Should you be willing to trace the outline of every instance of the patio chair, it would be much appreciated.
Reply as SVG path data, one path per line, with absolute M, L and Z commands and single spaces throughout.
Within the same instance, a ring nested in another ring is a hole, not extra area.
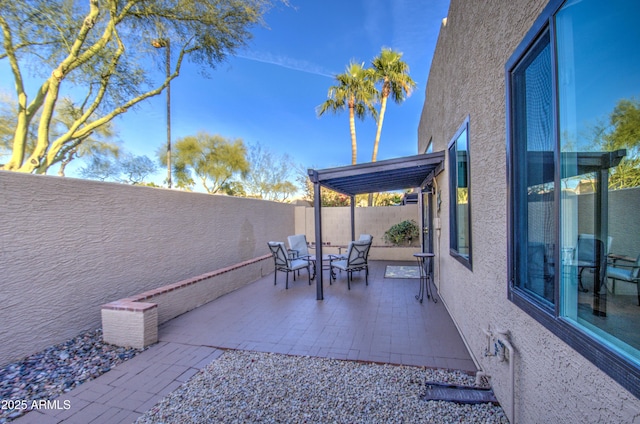
M 294 282 L 295 280 L 295 271 L 306 268 L 307 270 L 309 281 L 309 285 L 311 284 L 310 261 L 307 259 L 298 259 L 290 257 L 286 250 L 283 242 L 268 242 L 269 248 L 273 256 L 275 264 L 274 277 L 274 285 L 276 285 L 277 279 L 277 271 L 286 272 L 286 289 L 288 289 L 288 276 L 289 272 L 294 272 Z
M 313 275 L 315 277 L 315 257 L 312 257 L 309 253 L 306 235 L 302 234 L 297 235 L 288 236 L 288 241 L 289 247 L 288 252 L 291 258 L 298 259 L 312 260 L 314 268 Z M 298 269 L 298 276 L 300 272 Z
M 350 291 L 350 283 L 353 277 L 353 272 L 358 271 L 365 270 L 365 277 L 366 285 L 368 285 L 368 255 L 371 245 L 371 241 L 352 241 L 349 244 L 345 260 L 338 256 L 331 255 L 330 266 L 331 270 L 330 275 L 330 279 L 336 279 L 335 274 L 333 269 L 336 268 L 347 272 L 348 288 Z
M 301 234 L 297 235 L 288 236 L 288 241 L 289 247 L 288 251 L 291 253 L 293 258 L 304 258 L 310 256 L 307 242 L 305 234 Z
M 640 254 L 635 261 L 626 266 L 617 262 L 617 261 L 607 267 L 607 278 L 612 279 L 613 281 L 613 292 L 615 292 L 615 281 L 618 280 L 636 284 L 637 288 L 638 304 L 640 307 Z
M 592 272 L 598 265 L 596 255 L 595 242 L 596 240 L 593 234 L 579 234 L 577 242 L 577 255 L 578 277 L 579 286 L 581 291 L 585 292 L 589 291 L 583 286 L 582 279 L 582 274 L 586 267 Z M 605 258 L 609 252 L 613 238 L 609 235 L 607 243 L 607 248 L 604 254 Z
M 369 234 L 360 234 L 358 241 L 365 241 L 370 243 L 371 245 L 373 237 L 373 236 Z M 346 254 L 339 254 L 337 255 L 333 255 L 335 260 L 336 259 L 344 260 L 348 259 Z

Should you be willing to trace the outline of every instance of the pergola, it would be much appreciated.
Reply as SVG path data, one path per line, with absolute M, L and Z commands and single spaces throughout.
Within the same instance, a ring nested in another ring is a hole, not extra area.
M 317 300 L 323 300 L 322 245 L 321 202 L 321 187 L 325 187 L 334 191 L 350 196 L 351 214 L 351 238 L 355 240 L 355 195 L 360 194 L 415 188 L 422 189 L 430 185 L 432 180 L 444 169 L 445 151 L 436 152 L 355 165 L 320 170 L 308 169 L 308 175 L 314 186 L 315 232 L 316 246 L 316 260 L 320 262 L 320 271 L 316 275 Z

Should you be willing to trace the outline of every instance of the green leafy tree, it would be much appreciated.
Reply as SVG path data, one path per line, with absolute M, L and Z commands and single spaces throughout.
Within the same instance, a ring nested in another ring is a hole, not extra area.
M 76 139 L 62 147 L 58 152 L 50 165 L 60 164 L 57 172 L 59 176 L 65 176 L 66 167 L 73 160 L 85 157 L 100 156 L 99 162 L 108 158 L 116 159 L 120 148 L 119 143 L 114 141 L 115 135 L 113 121 L 101 126 L 91 133 L 87 133 L 84 137 Z M 0 155 L 6 155 L 10 157 L 16 120 L 16 114 L 12 108 L 16 104 L 7 98 L 0 98 Z M 50 124 L 51 136 L 55 138 L 65 133 L 82 113 L 70 99 L 65 97 L 60 100 L 56 106 L 56 112 Z M 37 118 L 32 120 L 28 130 L 27 149 L 33 149 L 37 138 L 38 122 Z M 46 169 L 41 172 L 46 173 Z
M 298 189 L 295 184 L 291 181 L 294 170 L 291 159 L 288 155 L 277 155 L 257 142 L 249 146 L 248 157 L 250 168 L 243 180 L 243 186 L 249 196 L 258 198 L 283 202 L 296 193 Z
M 308 176 L 308 168 L 301 164 L 294 165 L 295 173 L 295 179 L 298 185 L 298 188 L 301 193 L 302 200 L 306 201 L 313 205 L 314 203 L 314 185 L 310 180 Z
M 10 150 L 12 137 L 15 126 L 15 116 L 11 107 L 11 103 L 10 96 L 0 90 L 0 168 L 5 160 L 3 157 L 12 155 Z
M 136 156 L 129 154 L 119 159 L 120 181 L 134 185 L 144 185 L 146 179 L 157 170 L 157 166 L 151 159 L 146 156 Z
M 246 158 L 247 153 L 246 148 L 242 140 L 238 139 L 231 141 L 219 135 L 211 135 L 205 132 L 201 132 L 196 135 L 180 138 L 175 142 L 172 154 L 173 169 L 172 173 L 179 188 L 191 189 L 196 183 L 194 177 L 198 179 L 208 194 L 229 192 L 229 190 L 238 191 L 237 185 L 231 184 L 235 176 L 245 176 L 249 171 L 250 165 Z M 162 164 L 166 163 L 166 151 L 163 146 L 159 151 L 159 159 Z
M 606 150 L 626 149 L 627 153 L 618 166 L 613 169 L 609 179 L 609 187 L 616 189 L 640 186 L 640 101 L 633 99 L 622 99 L 617 104 L 610 115 L 609 120 L 612 130 L 603 135 Z
M 335 76 L 337 84 L 329 88 L 328 95 L 328 99 L 317 108 L 317 113 L 319 117 L 329 111 L 336 113 L 343 110 L 348 109 L 349 113 L 349 125 L 351 138 L 352 164 L 357 164 L 357 146 L 356 139 L 355 118 L 364 119 L 369 113 L 377 120 L 377 113 L 373 105 L 376 99 L 378 93 L 374 83 L 374 74 L 373 70 L 364 68 L 364 64 L 360 64 L 352 62 L 347 66 L 345 73 Z
M 321 207 L 331 207 L 350 206 L 350 197 L 326 188 L 322 187 L 320 191 L 321 193 Z M 297 168 L 298 173 L 297 180 L 301 189 L 303 199 L 313 205 L 315 197 L 314 185 L 309 178 L 307 173 L 307 169 L 300 164 Z
M 374 198 L 374 206 L 393 206 L 400 205 L 403 199 L 403 195 L 399 193 L 395 192 L 386 192 L 382 193 L 377 193 Z
M 341 193 L 336 192 L 325 188 L 321 188 L 322 206 L 325 207 L 342 207 L 350 205 L 350 197 Z
M 231 181 L 226 183 L 222 186 L 221 191 L 225 194 L 231 196 L 243 197 L 247 197 L 247 194 L 241 182 L 235 181 Z
M 634 155 L 638 155 L 638 150 L 640 146 L 640 101 L 633 99 L 622 99 L 616 105 L 610 116 L 610 123 L 614 129 L 605 137 L 610 143 L 613 148 L 625 148 L 632 151 Z
M 115 158 L 98 153 L 91 156 L 88 164 L 80 169 L 80 173 L 83 178 L 92 179 L 96 179 L 102 181 L 108 180 L 135 185 L 150 185 L 155 186 L 155 184 L 144 181 L 157 170 L 156 164 L 146 156 L 135 156 L 129 153 L 123 153 L 119 152 Z
M 25 172 L 44 172 L 55 163 L 63 148 L 83 143 L 89 135 L 146 99 L 159 94 L 178 76 L 185 59 L 212 69 L 251 37 L 250 28 L 259 22 L 272 0 L 233 0 L 217 1 L 185 0 L 178 2 L 166 0 L 149 1 L 135 0 L 88 0 L 84 2 L 61 0 L 16 0 L 2 2 L 0 9 L 0 28 L 2 35 L 0 58 L 8 61 L 16 91 L 17 104 L 10 156 L 1 169 Z M 172 47 L 171 72 L 159 85 L 152 82 L 146 64 L 160 59 L 151 43 L 160 39 L 169 40 Z M 73 107 L 80 113 L 62 134 L 54 134 L 51 127 L 61 93 L 74 93 Z M 33 93 L 28 94 L 23 77 L 27 67 L 43 80 Z M 37 134 L 31 137 L 29 128 L 37 118 Z
M 99 155 L 92 156 L 88 165 L 84 167 L 80 168 L 79 172 L 82 177 L 88 179 L 93 179 L 101 181 L 112 180 L 116 179 L 120 172 L 118 165 L 112 160 L 110 158 Z
M 296 179 L 299 190 L 302 194 L 302 199 L 308 202 L 312 205 L 314 204 L 314 186 L 308 177 L 307 169 L 301 165 L 296 166 Z M 350 205 L 350 197 L 323 187 L 321 190 L 321 202 L 323 207 L 337 207 Z M 383 193 L 377 193 L 374 199 L 374 206 L 393 206 L 401 204 L 403 198 L 402 194 L 395 192 L 385 192 Z M 367 194 L 356 195 L 356 206 L 361 206 L 366 204 L 367 200 Z
M 66 166 L 72 161 L 77 158 L 96 156 L 110 157 L 117 158 L 120 150 L 120 145 L 112 140 L 115 138 L 114 126 L 112 120 L 80 138 L 75 138 L 70 142 L 65 144 L 58 152 L 50 165 L 60 164 L 58 171 L 58 176 L 65 176 Z M 60 111 L 55 116 L 55 130 L 54 137 L 58 137 L 68 131 L 82 115 L 82 109 L 77 107 L 70 98 L 64 98 L 60 103 Z M 45 168 L 42 172 L 46 172 Z
M 620 189 L 640 186 L 640 101 L 632 98 L 620 100 L 606 118 L 597 119 L 592 125 L 586 128 L 582 138 L 590 141 L 587 146 L 587 150 L 603 152 L 625 149 L 627 154 L 616 167 L 610 169 L 609 182 L 609 189 Z M 580 176 L 583 185 L 588 184 L 590 191 L 596 191 L 596 177 L 593 173 Z M 563 150 L 576 149 L 577 142 L 569 141 L 568 148 L 563 144 Z M 564 139 L 570 139 L 566 135 Z

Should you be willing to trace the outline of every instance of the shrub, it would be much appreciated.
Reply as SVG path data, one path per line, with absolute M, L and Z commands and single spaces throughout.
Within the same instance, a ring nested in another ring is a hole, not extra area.
M 410 245 L 414 239 L 418 239 L 419 235 L 419 228 L 417 224 L 414 220 L 406 220 L 394 225 L 390 229 L 385 232 L 384 237 L 385 242 L 387 242 L 397 246 L 404 244 Z

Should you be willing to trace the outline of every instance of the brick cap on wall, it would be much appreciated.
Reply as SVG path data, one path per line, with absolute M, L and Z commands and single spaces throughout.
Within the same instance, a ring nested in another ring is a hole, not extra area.
M 143 312 L 152 308 L 157 307 L 157 304 L 143 302 L 146 300 L 151 299 L 159 295 L 171 292 L 210 278 L 259 262 L 272 257 L 271 253 L 258 257 L 194 277 L 138 294 L 131 297 L 121 299 L 102 305 L 102 309 L 131 311 L 136 312 Z

